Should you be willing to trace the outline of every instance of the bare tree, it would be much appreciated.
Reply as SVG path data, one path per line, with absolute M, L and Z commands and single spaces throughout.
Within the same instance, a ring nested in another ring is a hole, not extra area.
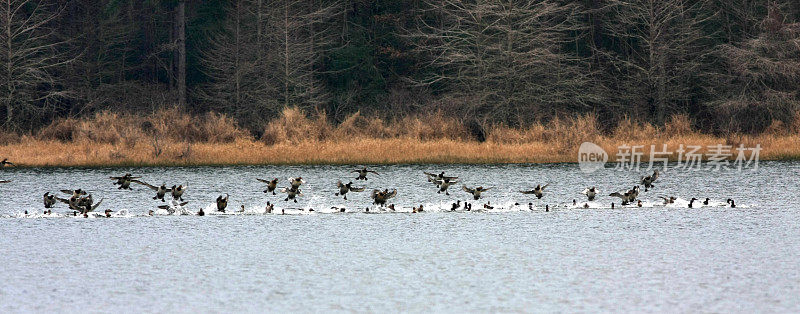
M 701 31 L 701 25 L 712 16 L 703 9 L 707 1 L 679 0 L 610 0 L 603 9 L 608 19 L 604 24 L 608 28 L 604 31 L 618 41 L 616 51 L 601 51 L 611 60 L 614 67 L 612 78 L 618 81 L 617 101 L 633 108 L 628 113 L 634 116 L 649 116 L 652 122 L 663 124 L 668 114 L 687 110 L 691 101 L 693 79 L 700 71 L 702 67 L 701 57 L 710 52 L 710 47 L 701 43 L 708 36 Z
M 231 2 L 223 30 L 211 37 L 210 48 L 202 52 L 202 63 L 205 73 L 213 81 L 196 90 L 196 96 L 213 110 L 232 113 L 250 129 L 259 128 L 269 116 L 277 114 L 280 104 L 276 99 L 280 89 L 276 87 L 271 78 L 275 76 L 270 70 L 268 61 L 276 59 L 274 50 L 265 44 L 263 28 L 264 14 L 263 0 L 237 0 Z
M 452 92 L 475 102 L 468 105 L 469 111 L 495 120 L 506 121 L 529 119 L 540 114 L 554 115 L 561 111 L 586 109 L 594 96 L 591 90 L 590 77 L 580 58 L 563 52 L 563 46 L 569 43 L 567 33 L 579 33 L 584 30 L 575 22 L 578 7 L 553 1 L 517 1 L 497 0 L 481 1 L 429 0 L 424 2 L 417 29 L 410 32 L 410 36 L 416 43 L 417 51 L 429 57 L 429 65 L 436 69 L 432 74 L 414 80 L 417 84 L 429 86 L 443 84 Z
M 789 21 L 781 6 L 773 2 L 768 8 L 768 15 L 759 23 L 760 34 L 741 43 L 723 45 L 717 55 L 725 61 L 727 72 L 720 76 L 719 100 L 710 103 L 718 117 L 721 130 L 737 132 L 760 132 L 770 125 L 775 119 L 789 124 L 800 108 L 800 95 L 797 90 L 800 85 L 800 23 Z
M 331 23 L 326 23 L 337 16 L 341 10 L 341 3 L 337 1 L 326 2 L 311 0 L 279 0 L 270 4 L 268 8 L 268 17 L 264 28 L 266 37 L 264 42 L 274 50 L 273 59 L 265 61 L 265 66 L 276 74 L 271 83 L 280 86 L 281 90 L 277 96 L 284 106 L 316 106 L 326 101 L 329 96 L 319 79 L 319 63 L 325 52 L 333 42 L 334 30 Z
M 177 5 L 175 17 L 176 31 L 176 43 L 177 47 L 176 51 L 177 63 L 177 84 L 178 102 L 179 106 L 186 107 L 186 30 L 185 26 L 186 22 L 185 10 L 186 4 L 186 0 L 179 0 Z
M 53 98 L 64 95 L 57 78 L 52 73 L 66 62 L 65 55 L 58 50 L 59 46 L 66 43 L 56 38 L 51 22 L 59 15 L 61 8 L 38 1 L 26 0 L 1 0 L 0 5 L 0 70 L 2 77 L 0 81 L 0 100 L 5 108 L 3 126 L 7 129 L 16 129 L 28 119 L 40 115 L 53 107 Z
M 290 0 L 269 2 L 262 0 L 238 0 L 231 3 L 223 31 L 213 37 L 210 48 L 203 52 L 203 65 L 212 82 L 197 91 L 198 98 L 211 104 L 214 109 L 233 112 L 251 129 L 256 129 L 286 106 L 314 107 L 326 101 L 328 96 L 324 86 L 318 79 L 319 65 L 324 52 L 332 42 L 330 24 L 325 22 L 337 13 L 339 2 L 331 2 L 315 7 L 316 1 L 300 0 Z

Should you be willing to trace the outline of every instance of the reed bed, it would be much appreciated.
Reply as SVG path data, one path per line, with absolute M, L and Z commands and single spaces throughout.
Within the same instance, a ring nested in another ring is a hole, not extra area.
M 536 122 L 524 126 L 482 125 L 486 141 L 479 142 L 462 123 L 439 112 L 387 120 L 355 113 L 339 124 L 329 123 L 324 112 L 307 114 L 295 108 L 288 108 L 264 127 L 263 136 L 257 138 L 237 126 L 234 120 L 224 115 L 212 113 L 194 117 L 173 108 L 159 111 L 147 116 L 140 116 L 103 112 L 87 119 L 68 119 L 57 121 L 35 134 L 20 135 L 0 133 L 0 156 L 24 166 L 164 166 L 262 164 L 387 164 L 410 163 L 516 163 L 577 162 L 577 148 L 584 141 L 592 142 L 604 148 L 613 162 L 621 145 L 642 145 L 646 162 L 651 144 L 659 151 L 664 143 L 673 152 L 681 145 L 698 145 L 703 147 L 698 153 L 709 153 L 708 147 L 716 144 L 751 147 L 761 144 L 760 160 L 800 158 L 800 119 L 790 126 L 775 122 L 763 135 L 730 134 L 718 136 L 696 132 L 686 115 L 673 116 L 664 126 L 657 127 L 625 118 L 609 131 L 603 131 L 595 115 L 586 115 L 554 119 L 546 123 Z

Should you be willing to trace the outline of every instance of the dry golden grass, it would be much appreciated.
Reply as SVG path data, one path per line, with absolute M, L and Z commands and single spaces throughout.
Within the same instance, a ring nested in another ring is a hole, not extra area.
M 706 153 L 708 146 L 719 144 L 750 147 L 761 144 L 761 159 L 800 159 L 800 118 L 791 125 L 773 123 L 768 132 L 758 135 L 732 134 L 722 137 L 695 132 L 687 115 L 674 116 L 662 127 L 637 123 L 630 119 L 623 119 L 610 134 L 602 133 L 596 116 L 588 115 L 555 119 L 547 123 L 534 123 L 519 129 L 498 125 L 485 126 L 486 142 L 475 141 L 461 122 L 437 112 L 422 116 L 412 116 L 393 121 L 353 114 L 338 125 L 330 124 L 323 111 L 309 115 L 295 108 L 287 108 L 281 115 L 266 126 L 263 137 L 254 138 L 238 127 L 234 121 L 226 116 L 212 113 L 201 116 L 191 116 L 174 109 L 165 109 L 146 116 L 134 116 L 103 112 L 88 119 L 68 119 L 57 121 L 34 135 L 0 134 L 0 157 L 28 166 L 93 166 L 172 165 L 263 164 L 382 164 L 405 163 L 509 163 L 576 162 L 578 148 L 583 141 L 590 141 L 603 147 L 613 161 L 620 145 L 641 145 L 645 156 L 649 155 L 650 145 L 656 145 L 657 152 L 664 143 L 673 152 L 681 145 L 701 145 L 700 153 Z

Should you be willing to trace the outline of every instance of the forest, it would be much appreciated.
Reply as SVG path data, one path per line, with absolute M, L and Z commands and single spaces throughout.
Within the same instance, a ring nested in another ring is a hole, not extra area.
M 590 117 L 601 132 L 613 132 L 621 123 L 662 129 L 677 117 L 692 130 L 706 134 L 757 134 L 778 129 L 796 133 L 800 127 L 800 4 L 793 0 L 469 0 L 204 0 L 1 0 L 0 5 L 0 119 L 5 143 L 24 135 L 71 141 L 79 122 L 110 114 L 145 117 L 162 112 L 177 112 L 197 121 L 211 117 L 221 118 L 254 139 L 274 138 L 275 122 L 288 112 L 336 126 L 358 117 L 364 131 L 372 118 L 386 124 L 449 118 L 468 139 L 487 140 L 491 128 L 526 129 L 533 125 Z

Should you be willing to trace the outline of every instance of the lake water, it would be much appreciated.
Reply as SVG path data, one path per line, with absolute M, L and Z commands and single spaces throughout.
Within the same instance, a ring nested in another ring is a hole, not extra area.
M 0 171 L 0 178 L 14 181 L 0 186 L 0 312 L 219 312 L 226 311 L 249 312 L 466 312 L 619 312 L 800 312 L 800 220 L 797 178 L 800 162 L 761 162 L 757 171 L 702 172 L 672 171 L 662 174 L 652 191 L 640 193 L 644 207 L 609 208 L 617 199 L 607 196 L 610 192 L 632 187 L 643 173 L 603 170 L 585 176 L 575 164 L 533 165 L 402 165 L 373 167 L 382 174 L 359 182 L 348 166 L 276 166 L 65 169 L 8 168 Z M 145 182 L 188 185 L 186 212 L 206 208 L 207 216 L 146 214 L 162 204 L 146 186 L 133 185 L 134 191 L 117 190 L 108 177 L 128 172 L 141 176 Z M 103 202 L 98 211 L 113 209 L 113 219 L 73 217 L 65 204 L 57 204 L 50 217 L 42 217 L 42 193 L 83 187 Z M 448 211 L 452 202 L 470 197 L 456 184 L 447 197 L 424 179 L 423 170 L 458 175 L 465 185 L 495 187 L 473 203 L 473 211 Z M 348 194 L 348 202 L 334 195 L 339 178 L 367 188 L 397 188 L 395 213 L 371 205 L 368 191 Z M 265 185 L 254 179 L 279 177 L 284 187 L 287 177 L 301 175 L 307 182 L 297 203 L 283 201 L 284 195 L 263 194 Z M 245 206 L 244 214 L 214 214 L 215 197 L 230 194 L 229 213 Z M 585 210 L 583 188 L 597 185 L 602 195 Z M 541 201 L 517 191 L 549 182 Z M 687 208 L 683 199 L 711 197 L 711 205 Z M 658 196 L 680 196 L 678 203 L 663 207 Z M 276 203 L 276 214 L 262 214 L 267 201 Z M 406 212 L 422 203 L 426 212 L 414 214 Z M 724 205 L 726 198 L 736 199 L 736 209 Z M 346 207 L 344 214 L 330 207 Z M 488 201 L 494 209 L 482 209 Z

